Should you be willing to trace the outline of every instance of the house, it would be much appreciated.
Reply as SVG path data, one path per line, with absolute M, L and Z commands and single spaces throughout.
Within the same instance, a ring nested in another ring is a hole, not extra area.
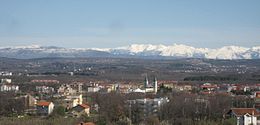
M 69 112 L 69 114 L 73 117 L 79 117 L 85 114 L 88 116 L 89 116 L 90 112 L 90 106 L 89 106 L 85 104 L 80 104 L 72 108 Z
M 259 118 L 260 114 L 255 108 L 231 108 L 227 114 L 227 115 L 232 117 L 236 117 L 237 121 L 237 125 L 257 125 L 257 118 L 258 116 Z
M 36 106 L 37 114 L 42 116 L 46 116 L 51 114 L 52 113 L 54 108 L 54 104 L 51 102 L 43 101 L 41 101 L 37 103 Z
M 66 97 L 63 101 L 62 105 L 68 109 L 70 109 L 78 105 L 82 104 L 83 100 L 82 98 L 82 94 L 78 95 L 74 95 L 66 96 Z

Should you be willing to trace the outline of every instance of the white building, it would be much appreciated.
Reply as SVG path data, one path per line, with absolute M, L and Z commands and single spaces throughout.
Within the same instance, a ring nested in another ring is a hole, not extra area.
M 83 92 L 82 88 L 83 84 L 81 83 L 74 83 L 70 84 L 63 84 L 58 88 L 57 93 L 61 95 L 62 96 L 72 95 L 84 93 Z
M 130 91 L 132 92 L 141 93 L 145 93 L 146 91 L 142 89 L 138 88 Z
M 88 86 L 87 91 L 88 92 L 97 92 L 102 88 L 98 85 L 100 84 L 93 83 L 92 82 L 90 86 Z
M 156 76 L 154 79 L 153 85 L 154 93 L 157 93 L 158 88 L 158 84 Z
M 40 93 L 54 93 L 55 92 L 53 87 L 45 86 L 36 86 L 36 91 Z
M 11 83 L 13 81 L 10 79 L 4 78 L 6 79 L 1 79 L 1 83 Z
M 169 100 L 166 96 L 166 98 L 157 98 L 151 99 L 147 98 L 141 99 L 132 100 L 128 100 L 128 103 L 130 108 L 134 106 L 132 105 L 135 105 L 143 111 L 144 118 L 145 117 L 152 115 L 156 115 L 154 116 L 158 115 L 158 112 L 162 104 L 164 104 L 170 101 Z
M 257 118 L 258 116 L 259 118 L 260 114 L 255 108 L 231 108 L 229 112 L 227 114 L 231 116 L 232 117 L 236 117 L 237 121 L 237 125 L 257 125 Z
M 175 85 L 171 88 L 173 88 L 173 90 L 178 91 L 191 91 L 192 90 L 192 86 L 190 85 L 180 84 L 182 85 L 178 84 L 180 85 Z M 169 86 L 168 88 L 170 88 Z M 164 84 L 164 86 L 165 86 L 165 85 Z M 167 87 L 167 86 L 166 85 L 166 87 Z
M 98 92 L 100 89 L 100 87 L 88 87 L 88 92 Z
M 19 86 L 15 85 L 11 85 L 7 84 L 9 85 L 3 84 L 0 86 L 0 90 L 1 92 L 8 91 L 19 91 Z
M 0 72 L 0 76 L 12 76 L 13 75 L 12 72 Z

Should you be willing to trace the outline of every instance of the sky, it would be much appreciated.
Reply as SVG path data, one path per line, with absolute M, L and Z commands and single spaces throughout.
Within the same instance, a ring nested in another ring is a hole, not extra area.
M 0 0 L 0 46 L 40 45 L 47 46 L 55 46 L 73 48 L 107 48 L 124 46 L 132 44 L 158 44 L 171 45 L 175 43 L 188 45 L 196 47 L 218 48 L 223 46 L 232 45 L 248 47 L 256 46 L 260 46 L 260 0 Z

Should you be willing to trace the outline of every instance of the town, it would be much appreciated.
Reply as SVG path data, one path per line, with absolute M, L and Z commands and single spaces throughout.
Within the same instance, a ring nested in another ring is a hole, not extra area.
M 216 75 L 202 76 L 195 75 L 191 76 L 187 75 L 182 79 L 175 77 L 170 78 L 161 77 L 163 74 L 154 73 L 155 66 L 149 72 L 141 69 L 139 77 L 127 79 L 128 73 L 115 80 L 104 79 L 103 74 L 109 73 L 110 69 L 105 67 L 111 67 L 107 59 L 96 59 L 108 62 L 107 66 L 104 66 L 106 62 L 102 64 L 96 63 L 96 65 L 90 63 L 82 72 L 82 63 L 74 63 L 72 71 L 67 71 L 71 66 L 71 62 L 59 63 L 65 67 L 56 68 L 56 74 L 42 74 L 42 65 L 49 61 L 48 59 L 41 59 L 41 61 L 35 60 L 38 64 L 37 68 L 29 68 L 25 65 L 32 64 L 31 60 L 20 63 L 20 69 L 16 70 L 12 67 L 1 67 L 0 76 L 1 80 L 0 87 L 0 124 L 18 124 L 22 125 L 31 124 L 62 124 L 75 125 L 79 124 L 86 125 L 104 125 L 108 124 L 115 125 L 129 125 L 134 124 L 157 125 L 161 124 L 166 125 L 174 124 L 191 125 L 209 124 L 214 125 L 226 125 L 241 124 L 246 125 L 251 124 L 256 125 L 260 123 L 260 83 L 257 79 L 257 73 L 253 73 L 256 80 L 249 80 L 241 81 L 236 78 L 225 77 Z M 88 73 L 96 67 L 103 67 L 103 73 L 96 76 L 94 78 L 90 75 L 81 75 Z M 179 66 L 180 60 L 171 60 L 179 63 L 174 65 L 177 70 L 191 71 L 187 68 L 193 66 L 187 64 L 181 67 Z M 153 60 L 132 61 L 137 63 L 142 62 L 143 67 L 148 67 Z M 255 71 L 245 65 L 243 76 L 246 76 Z M 241 70 L 235 70 L 231 73 L 241 75 Z M 59 74 L 60 69 L 64 69 L 67 73 Z M 220 74 L 230 72 L 223 69 Z M 176 70 L 172 69 L 173 73 L 177 74 Z M 233 60 L 225 63 L 234 63 Z M 119 67 L 121 63 L 114 66 Z M 260 69 L 257 66 L 253 69 Z M 211 69 L 207 73 L 211 74 Z M 213 65 L 212 69 L 216 69 Z M 100 79 L 96 78 L 100 75 Z M 201 75 L 201 72 L 196 73 Z M 187 74 L 190 72 L 183 72 Z M 115 59 L 109 59 L 114 61 Z M 39 73 L 34 72 L 39 71 Z
M 260 0 L 0 0 L 0 125 L 260 125 L 260 10 Z

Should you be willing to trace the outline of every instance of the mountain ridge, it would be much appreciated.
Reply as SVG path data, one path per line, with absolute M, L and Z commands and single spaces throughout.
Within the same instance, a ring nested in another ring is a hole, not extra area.
M 224 46 L 220 48 L 213 49 L 209 48 L 197 48 L 189 46 L 182 44 L 165 45 L 159 44 L 160 45 L 146 44 L 132 44 L 130 45 L 121 47 L 111 48 L 68 48 L 52 46 L 44 46 L 36 45 L 24 46 L 4 47 L 0 47 L 0 57 L 6 57 L 22 59 L 34 58 L 53 57 L 118 57 L 122 56 L 139 57 L 141 58 L 146 57 L 152 57 L 156 58 L 159 57 L 164 58 L 162 57 L 173 58 L 195 58 L 218 59 L 260 59 L 260 46 L 255 46 L 250 48 L 246 47 L 236 46 Z

